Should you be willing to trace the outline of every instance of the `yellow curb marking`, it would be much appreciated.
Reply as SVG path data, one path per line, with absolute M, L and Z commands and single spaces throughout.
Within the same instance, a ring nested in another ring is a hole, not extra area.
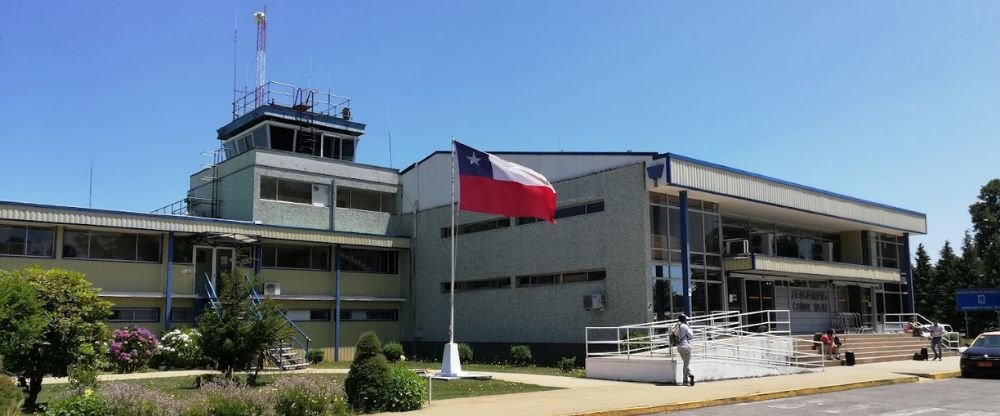
M 572 416 L 624 416 L 645 415 L 653 413 L 663 413 L 709 407 L 769 400 L 842 391 L 856 389 L 918 382 L 920 377 L 901 377 L 818 387 L 806 388 L 774 392 L 760 393 L 748 395 L 696 401 L 675 403 L 666 405 L 653 405 L 613 410 L 578 413 Z

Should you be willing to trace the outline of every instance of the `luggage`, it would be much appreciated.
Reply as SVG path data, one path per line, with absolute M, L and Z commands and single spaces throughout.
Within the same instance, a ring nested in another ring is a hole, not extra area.
M 926 347 L 922 347 L 919 353 L 921 358 L 921 360 L 926 361 L 929 359 L 929 355 L 928 350 Z
M 855 365 L 856 360 L 855 357 L 855 353 L 851 351 L 846 351 L 844 355 L 845 357 L 845 363 L 847 366 L 851 366 Z
M 922 360 L 922 358 L 919 352 L 918 353 L 914 353 L 912 358 L 914 361 L 918 361 Z

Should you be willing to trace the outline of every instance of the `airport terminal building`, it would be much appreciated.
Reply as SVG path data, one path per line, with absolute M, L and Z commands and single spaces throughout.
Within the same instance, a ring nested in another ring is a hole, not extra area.
M 447 336 L 451 237 L 457 238 L 455 341 L 471 343 L 479 351 L 504 350 L 511 344 L 530 344 L 539 356 L 581 355 L 585 327 L 622 325 L 662 319 L 683 312 L 790 310 L 793 332 L 807 333 L 839 325 L 838 313 L 855 313 L 864 325 L 877 330 L 887 314 L 912 311 L 909 235 L 926 233 L 926 215 L 656 150 L 652 152 L 495 152 L 498 156 L 545 174 L 558 192 L 557 223 L 462 212 L 451 230 L 451 152 L 435 152 L 401 171 L 354 162 L 365 126 L 351 119 L 348 100 L 315 91 L 269 82 L 265 101 L 234 106 L 233 119 L 216 132 L 221 145 L 213 165 L 190 176 L 187 196 L 151 214 L 0 201 L 0 270 L 33 264 L 81 271 L 115 306 L 111 326 L 140 325 L 156 330 L 193 324 L 206 303 L 205 283 L 225 271 L 260 277 L 262 293 L 273 298 L 329 358 L 350 359 L 359 333 L 370 330 L 429 356 L 439 354 Z

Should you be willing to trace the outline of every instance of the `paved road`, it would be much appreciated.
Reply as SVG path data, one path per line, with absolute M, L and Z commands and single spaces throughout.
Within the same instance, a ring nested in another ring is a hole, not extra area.
M 1000 404 L 996 399 L 1000 391 L 1000 379 L 947 379 L 839 392 L 762 402 L 722 406 L 663 414 L 674 416 L 707 416 L 711 415 L 728 416 L 734 415 L 801 416 L 839 415 L 856 416 L 880 415 L 885 416 L 915 416 L 919 415 L 938 416 L 1000 416 Z

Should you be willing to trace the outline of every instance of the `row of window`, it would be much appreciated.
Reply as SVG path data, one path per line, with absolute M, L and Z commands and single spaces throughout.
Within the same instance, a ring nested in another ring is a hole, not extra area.
M 261 268 L 293 269 L 327 271 L 331 270 L 330 257 L 330 248 L 326 246 L 318 246 L 283 244 L 278 245 L 265 244 L 261 246 Z M 380 250 L 356 249 L 340 249 L 340 266 L 342 271 L 384 274 L 399 274 L 398 252 L 394 251 Z M 196 241 L 191 237 L 178 237 L 176 241 L 174 259 L 175 263 L 193 264 L 192 252 Z M 239 258 L 253 256 L 248 252 L 241 251 L 237 256 L 238 263 L 248 265 L 252 264 L 252 260 Z
M 525 287 L 569 283 L 601 281 L 606 280 L 606 270 L 593 270 L 589 271 L 581 271 L 547 274 L 523 275 L 518 276 L 464 281 L 455 281 L 455 291 L 464 291 L 490 289 L 503 289 L 512 287 L 512 282 L 516 282 L 516 287 Z M 441 282 L 441 289 L 442 293 L 448 293 L 452 282 Z
M 124 232 L 115 232 L 67 229 L 64 233 L 62 258 L 69 258 L 153 262 L 159 262 L 161 251 L 161 236 L 157 234 L 144 234 Z
M 112 315 L 109 322 L 160 322 L 160 308 L 150 307 L 131 307 L 129 308 L 112 308 Z M 351 309 L 341 309 L 340 314 L 341 321 L 398 321 L 398 310 L 380 309 L 371 310 Z M 292 321 L 331 321 L 331 309 L 294 309 L 285 311 L 285 316 Z M 171 322 L 195 322 L 194 308 L 172 308 Z
M 512 223 L 511 218 L 499 218 L 459 225 L 456 227 L 458 235 L 487 231 L 510 227 Z M 604 211 L 604 201 L 590 202 L 592 203 L 581 204 L 560 208 L 556 210 L 555 215 L 556 219 L 602 212 Z M 542 221 L 535 218 L 516 218 L 516 225 L 524 225 Z M 451 236 L 451 227 L 443 227 L 440 234 L 442 238 L 447 238 Z
M 303 204 L 325 207 L 329 207 L 329 185 L 264 176 L 261 176 L 260 198 L 264 200 L 270 200 Z M 338 208 L 345 208 L 378 212 L 395 213 L 395 193 L 369 190 L 338 186 L 335 203 Z
M 23 256 L 50 257 L 54 256 L 53 250 L 55 237 L 55 231 L 52 229 L 32 227 L 24 227 L 0 225 L 0 255 Z
M 255 148 L 269 149 L 285 151 L 320 157 L 353 161 L 356 144 L 356 139 L 337 136 L 328 134 L 312 129 L 296 129 L 273 125 L 269 125 L 256 128 L 242 135 L 226 141 L 223 146 L 227 159 L 238 155 Z

